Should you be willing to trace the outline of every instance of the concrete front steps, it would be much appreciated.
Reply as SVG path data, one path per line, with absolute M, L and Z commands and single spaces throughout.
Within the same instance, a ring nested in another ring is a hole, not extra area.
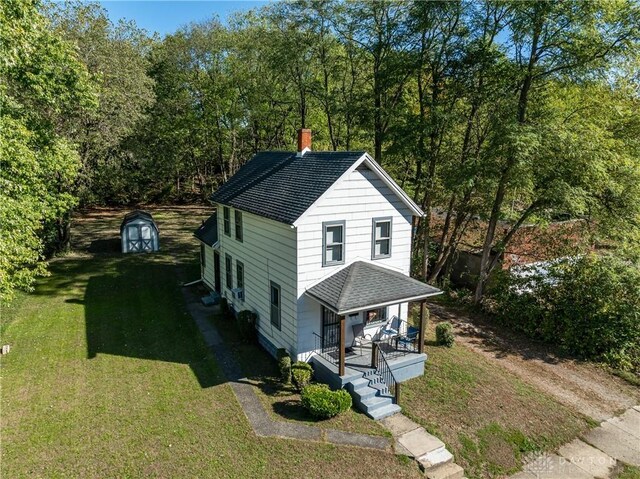
M 394 404 L 394 398 L 390 395 L 389 391 L 382 378 L 373 370 L 363 373 L 362 377 L 353 380 L 345 385 L 346 388 L 351 395 L 357 408 L 364 412 L 366 415 L 375 420 L 379 420 L 397 413 L 402 409 L 396 404 Z

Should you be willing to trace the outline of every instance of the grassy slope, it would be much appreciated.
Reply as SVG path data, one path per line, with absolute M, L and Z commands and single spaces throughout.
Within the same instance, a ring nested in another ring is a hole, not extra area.
M 465 468 L 465 473 L 469 478 L 494 477 L 517 471 L 525 454 L 540 450 L 549 450 L 571 440 L 588 427 L 586 419 L 558 403 L 550 397 L 529 386 L 513 375 L 496 365 L 488 363 L 479 355 L 461 346 L 455 346 L 451 349 L 435 346 L 431 343 L 426 349 L 429 358 L 424 376 L 410 381 L 402 388 L 404 412 L 442 439 L 450 447 L 456 458 L 456 462 Z M 431 330 L 430 339 L 435 336 Z
M 406 465 L 390 454 L 350 448 L 255 437 L 233 394 L 183 308 L 173 255 L 163 254 L 124 257 L 118 254 L 75 255 L 54 262 L 51 276 L 40 281 L 36 294 L 25 296 L 15 308 L 2 313 L 8 325 L 3 340 L 12 345 L 12 353 L 2 359 L 2 458 L 2 477 L 368 477 L 373 469 L 386 477 L 417 477 L 415 465 Z M 181 243 L 175 224 L 185 224 L 184 214 L 157 213 L 165 250 L 181 252 L 180 261 L 193 262 L 198 247 L 188 237 Z M 118 216 L 99 219 L 108 231 L 117 231 Z

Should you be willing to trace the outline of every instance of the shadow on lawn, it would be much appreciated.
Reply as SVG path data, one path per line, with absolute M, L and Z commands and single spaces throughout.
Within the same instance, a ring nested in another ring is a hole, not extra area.
M 216 369 L 195 325 L 185 308 L 175 267 L 171 257 L 159 255 L 132 255 L 122 256 L 98 255 L 89 260 L 85 259 L 79 262 L 66 262 L 60 265 L 61 271 L 54 276 L 64 283 L 72 282 L 84 295 L 79 294 L 68 298 L 66 302 L 84 305 L 87 346 L 87 356 L 90 360 L 100 354 L 106 354 L 141 359 L 169 362 L 189 365 L 202 388 L 210 387 L 221 383 L 222 379 Z M 59 285 L 48 285 L 54 291 L 60 291 Z M 49 287 L 37 293 L 48 294 Z M 97 275 L 89 275 L 97 271 L 102 273 Z

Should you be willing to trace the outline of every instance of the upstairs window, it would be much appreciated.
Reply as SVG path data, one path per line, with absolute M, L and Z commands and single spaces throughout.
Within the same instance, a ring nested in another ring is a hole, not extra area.
M 374 218 L 373 221 L 372 246 L 372 259 L 387 258 L 391 256 L 391 245 L 392 223 L 391 218 Z
M 231 235 L 230 230 L 230 208 L 225 206 L 223 208 L 223 230 L 225 235 L 229 236 Z
M 242 262 L 238 261 L 236 261 L 236 287 L 243 290 L 243 295 L 241 299 L 244 301 L 244 266 Z
M 229 290 L 233 288 L 232 283 L 232 258 L 229 254 L 225 254 L 225 268 L 226 282 L 226 286 Z
M 242 212 L 237 210 L 234 211 L 235 231 L 235 239 L 241 242 L 243 241 L 243 229 Z
M 328 266 L 344 264 L 345 244 L 345 221 L 338 221 L 334 222 L 327 222 L 323 223 L 323 266 Z
M 206 250 L 205 245 L 206 244 L 202 243 L 200 245 L 200 252 L 201 264 L 202 268 L 205 268 L 206 266 Z
M 279 330 L 281 329 L 281 290 L 279 285 L 271 281 L 270 284 L 270 320 L 271 324 Z

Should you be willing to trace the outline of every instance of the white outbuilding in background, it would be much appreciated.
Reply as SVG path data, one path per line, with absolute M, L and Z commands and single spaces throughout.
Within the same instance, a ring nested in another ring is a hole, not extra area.
M 151 214 L 145 211 L 140 210 L 136 210 L 129 213 L 125 216 L 120 229 L 122 248 L 122 253 L 147 252 L 159 251 L 159 232 Z

